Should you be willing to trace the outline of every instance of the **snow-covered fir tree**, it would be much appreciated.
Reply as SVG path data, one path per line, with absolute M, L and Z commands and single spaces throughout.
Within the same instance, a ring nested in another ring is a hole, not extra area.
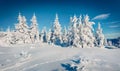
M 83 25 L 83 36 L 82 34 L 83 38 L 82 40 L 83 46 L 84 47 L 94 47 L 95 38 L 93 32 L 94 28 L 93 30 L 93 24 L 96 24 L 94 22 L 90 22 L 89 20 L 89 16 L 87 15 L 84 16 Z
M 59 45 L 61 44 L 61 26 L 58 19 L 58 14 L 56 14 L 56 17 L 54 23 L 52 27 L 52 35 L 51 39 L 54 44 Z
M 45 26 L 41 32 L 41 41 L 43 42 L 47 42 L 47 31 Z
M 18 22 L 15 26 L 15 31 L 17 35 L 16 36 L 17 41 L 18 39 L 17 43 L 29 43 L 30 35 L 29 37 L 28 28 L 29 28 L 27 24 L 25 16 L 21 16 L 20 12 L 18 18 Z
M 108 40 L 110 41 L 107 42 L 108 46 L 113 46 L 112 41 Z
M 29 32 L 29 28 L 27 24 L 27 20 L 25 16 L 23 16 L 23 22 L 22 27 L 23 25 L 23 29 L 24 33 L 23 31 L 24 36 L 23 38 L 24 42 L 25 43 L 30 43 L 30 36 L 28 30 Z
M 62 37 L 62 46 L 68 46 L 68 35 L 66 27 L 64 26 Z
M 80 42 L 79 38 L 80 40 L 78 33 L 79 32 L 78 27 L 78 17 L 77 19 L 76 15 L 74 15 L 73 19 L 72 23 L 73 21 L 72 32 L 72 40 L 73 46 L 78 47 L 80 47 L 79 42 L 80 44 Z
M 68 29 L 68 46 L 71 46 L 72 44 L 72 38 L 71 40 L 72 34 L 72 27 L 73 23 L 72 25 L 73 21 L 71 20 L 73 20 L 71 16 L 70 18 L 70 23 Z
M 105 42 L 104 33 L 103 35 L 100 23 L 98 23 L 98 27 L 96 33 L 96 38 L 97 46 L 102 47 L 104 47 Z
M 78 22 L 77 23 L 78 19 L 75 14 L 73 18 L 71 16 L 70 19 L 70 26 L 68 32 L 68 43 L 70 47 L 71 45 L 77 47 L 79 45 L 79 41 L 78 30 L 77 26 Z
M 25 16 L 21 16 L 20 12 L 18 18 L 18 25 L 17 23 L 15 27 L 17 32 L 18 31 L 21 33 L 26 33 L 28 28 L 26 21 L 26 20 Z
M 6 41 L 4 42 L 10 45 L 11 44 L 16 44 L 17 38 L 16 40 L 16 36 L 14 32 L 14 31 L 11 30 L 10 27 L 8 27 L 6 33 L 7 31 L 5 38 L 3 39 L 6 39 L 2 41 Z
M 17 43 L 20 44 L 18 43 L 23 43 L 23 38 L 24 40 L 23 35 L 24 37 L 23 33 L 24 34 L 22 23 L 23 25 L 23 19 L 21 15 L 21 13 L 19 13 L 18 18 L 18 22 L 15 26 L 15 31 L 17 35 L 16 34 L 17 41 L 18 39 Z
M 83 39 L 82 41 L 83 37 L 83 28 L 84 30 L 82 20 L 82 16 L 80 14 L 80 17 L 78 19 L 78 30 L 79 42 L 79 47 L 81 47 L 82 48 L 84 43 L 82 43 Z
M 38 25 L 35 13 L 34 13 L 32 19 L 31 20 L 32 24 L 31 22 L 30 32 L 32 43 L 37 42 L 39 42 L 39 34 Z
M 10 29 L 10 27 L 8 27 L 7 30 L 7 34 L 5 38 L 6 38 L 6 42 L 7 44 L 11 44 L 12 39 L 12 35 Z
M 19 13 L 18 18 L 18 22 L 15 26 L 15 31 L 17 32 L 21 32 L 22 33 L 23 31 L 22 26 L 23 20 L 21 14 L 21 13 Z
M 51 37 L 52 39 L 52 33 L 51 29 L 49 29 L 47 35 L 47 43 L 51 44 L 51 39 L 52 41 Z

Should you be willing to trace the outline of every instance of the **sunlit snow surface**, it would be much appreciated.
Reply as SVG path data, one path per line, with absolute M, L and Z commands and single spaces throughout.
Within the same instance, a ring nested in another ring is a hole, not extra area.
M 42 43 L 43 44 L 30 44 L 18 45 L 0 46 L 0 71 L 120 71 L 120 49 L 115 49 L 97 48 L 62 48 L 58 46 L 54 46 Z

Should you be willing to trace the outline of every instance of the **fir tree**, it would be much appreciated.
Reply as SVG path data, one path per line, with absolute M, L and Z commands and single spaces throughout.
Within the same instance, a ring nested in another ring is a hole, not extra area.
M 17 35 L 16 36 L 16 37 L 18 41 L 17 43 L 23 43 L 24 42 L 23 38 L 24 40 L 23 35 L 24 37 L 24 32 L 22 24 L 23 24 L 23 16 L 22 18 L 21 13 L 19 13 L 18 18 L 18 22 L 15 26 L 15 31 Z
M 82 41 L 83 37 L 83 28 L 84 30 L 82 21 L 82 17 L 81 14 L 78 20 L 78 30 L 79 42 L 79 47 L 81 47 L 82 48 L 84 43 L 82 43 L 83 39 Z
M 47 34 L 46 27 L 44 27 L 41 33 L 41 41 L 43 42 L 47 42 Z
M 49 29 L 47 35 L 47 43 L 51 44 L 51 39 L 52 41 L 51 37 L 52 39 L 52 33 L 51 29 Z
M 99 22 L 98 24 L 98 28 L 96 32 L 96 38 L 97 44 L 99 47 L 103 47 L 105 42 L 104 34 L 102 32 L 101 26 Z
M 86 47 L 94 47 L 95 39 L 94 35 L 93 34 L 93 30 L 94 30 L 92 25 L 96 23 L 92 22 L 89 21 L 89 16 L 87 15 L 84 16 L 83 25 L 83 33 L 82 37 L 83 37 L 82 41 L 83 45 L 81 46 Z
M 66 27 L 64 26 L 62 37 L 62 46 L 68 46 L 68 35 Z
M 58 19 L 58 15 L 56 13 L 56 17 L 54 23 L 52 27 L 52 38 L 51 39 L 54 44 L 59 45 L 61 44 L 61 26 Z
M 12 35 L 9 27 L 8 26 L 7 31 L 6 42 L 7 44 L 11 44 L 12 39 Z
M 28 32 L 29 28 L 26 21 L 27 21 L 25 16 L 21 17 L 23 18 L 23 21 L 22 28 L 24 32 L 21 34 L 24 34 L 23 39 L 25 44 L 26 43 L 30 43 L 30 37 Z
M 31 20 L 32 24 L 31 22 L 30 32 L 31 31 L 30 35 L 31 35 L 32 42 L 39 42 L 39 34 L 38 25 L 37 21 L 36 16 L 34 13 L 33 16 Z
M 15 26 L 15 30 L 16 28 L 15 32 L 19 35 L 16 35 L 16 39 L 18 40 L 18 43 L 28 43 L 29 41 L 28 28 L 25 16 L 21 16 L 20 12 L 18 18 L 18 22 Z
M 73 46 L 78 47 L 79 46 L 80 48 L 79 42 L 80 44 L 79 38 L 80 40 L 78 33 L 79 29 L 78 31 L 78 18 L 76 16 L 75 14 L 73 18 L 71 16 L 70 19 L 70 24 L 71 22 L 68 33 L 69 38 L 68 36 L 68 42 L 69 46 Z

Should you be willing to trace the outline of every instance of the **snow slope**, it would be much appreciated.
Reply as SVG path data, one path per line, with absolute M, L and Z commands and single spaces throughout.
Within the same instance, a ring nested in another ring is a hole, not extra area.
M 42 43 L 43 44 L 33 44 L 15 45 L 10 45 L 6 47 L 2 46 L 0 46 L 0 71 L 120 71 L 120 49 L 114 49 L 96 48 L 62 48 L 58 46 L 54 46 Z

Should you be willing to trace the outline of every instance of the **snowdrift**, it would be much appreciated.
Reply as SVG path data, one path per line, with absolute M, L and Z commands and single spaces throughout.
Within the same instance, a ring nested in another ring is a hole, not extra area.
M 6 47 L 0 46 L 0 71 L 120 71 L 120 53 L 120 49 L 115 49 L 97 48 L 63 48 L 58 46 L 54 46 L 42 43 L 43 44 L 31 44 L 17 45 L 13 45 Z

